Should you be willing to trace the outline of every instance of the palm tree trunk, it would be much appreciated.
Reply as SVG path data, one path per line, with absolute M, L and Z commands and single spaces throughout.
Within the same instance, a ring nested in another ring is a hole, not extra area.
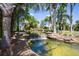
M 50 31 L 52 29 L 52 25 L 53 21 L 51 12 L 52 10 L 52 4 L 50 4 L 50 8 L 49 13 L 50 11 L 50 17 L 49 17 L 51 20 L 49 25 L 50 27 Z
M 7 17 L 3 16 L 3 32 L 4 30 L 3 35 L 3 40 L 5 41 L 4 46 L 4 48 L 7 47 L 11 46 L 10 45 L 10 27 L 11 17 L 5 16 Z
M 53 26 L 52 24 L 53 30 L 53 32 L 56 33 L 56 8 L 57 4 L 52 4 L 51 8 L 53 11 L 52 22 Z
M 13 5 L 11 4 L 3 3 L 5 4 L 1 4 L 0 6 L 3 12 L 2 11 L 3 15 L 3 33 L 2 46 L 3 49 L 7 49 L 8 47 L 8 53 L 9 51 L 11 56 L 12 55 L 11 46 L 10 42 L 11 42 L 10 36 L 10 32 L 11 22 L 12 8 Z
M 2 36 L 3 32 L 2 23 L 2 10 L 0 8 L 0 48 L 1 50 L 1 46 Z
M 56 9 L 53 9 L 53 15 L 54 13 L 53 22 L 53 32 L 56 33 Z
M 73 8 L 71 2 L 70 4 L 70 30 L 72 33 L 72 10 Z
M 70 26 L 70 30 L 72 33 L 72 22 Z
M 11 48 L 11 44 L 9 43 L 11 43 L 10 34 L 10 29 L 11 21 L 11 17 L 7 16 L 5 16 L 7 17 L 3 16 L 3 37 L 2 44 L 2 48 L 5 48 L 3 49 L 7 48 L 7 51 L 5 52 L 8 52 L 8 55 L 13 55 Z
M 2 34 L 3 32 L 2 29 L 3 31 L 2 26 L 2 10 L 0 8 L 0 41 L 2 38 Z

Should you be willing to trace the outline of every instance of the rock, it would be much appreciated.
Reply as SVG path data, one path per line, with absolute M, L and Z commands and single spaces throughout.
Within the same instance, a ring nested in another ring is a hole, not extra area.
M 67 42 L 73 41 L 74 40 L 70 37 L 64 37 L 64 41 Z
M 19 56 L 38 56 L 38 54 L 37 54 L 31 50 L 22 50 L 16 54 Z

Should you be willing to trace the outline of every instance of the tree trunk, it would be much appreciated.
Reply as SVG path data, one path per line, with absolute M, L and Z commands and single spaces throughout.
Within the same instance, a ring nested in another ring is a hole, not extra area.
M 54 33 L 56 33 L 56 4 L 51 4 L 50 7 L 50 9 L 53 14 L 52 18 L 51 16 L 52 28 Z
M 72 28 L 72 21 L 70 24 L 70 31 L 72 32 L 73 31 Z
M 71 2 L 70 5 L 70 30 L 72 33 L 72 20 L 73 22 L 72 17 L 72 11 L 73 13 L 72 9 L 73 9 Z
M 3 48 L 7 48 L 10 47 L 10 29 L 11 17 L 7 17 L 3 16 L 3 32 L 4 30 L 3 35 Z
M 49 21 L 48 27 L 50 31 L 51 29 L 51 24 L 52 26 L 51 21 Z M 52 20 L 50 18 L 49 16 L 49 20 L 50 20 Z
M 2 25 L 2 10 L 0 8 L 0 48 L 1 50 L 1 46 L 2 36 L 3 32 Z
M 49 29 L 52 30 L 52 24 L 53 26 L 52 22 L 53 24 L 52 13 L 51 15 L 52 9 L 52 4 L 50 4 L 50 8 L 49 13 L 50 11 L 50 15 L 49 19 L 50 17 L 50 22 L 49 27 L 50 25 Z
M 53 32 L 56 33 L 56 9 L 53 9 L 53 15 L 54 13 L 53 22 Z
M 8 49 L 7 53 L 8 52 L 10 53 L 7 55 L 12 55 L 11 46 L 10 42 L 11 44 L 10 33 L 11 21 L 12 12 L 13 8 L 11 7 L 14 5 L 5 3 L 3 4 L 0 5 L 0 6 L 3 12 L 2 11 L 3 15 L 3 38 L 1 44 L 3 45 L 1 45 L 3 49 Z
M 54 20 L 52 20 L 53 26 L 53 32 L 56 33 L 56 9 L 53 9 L 53 15 L 52 19 Z

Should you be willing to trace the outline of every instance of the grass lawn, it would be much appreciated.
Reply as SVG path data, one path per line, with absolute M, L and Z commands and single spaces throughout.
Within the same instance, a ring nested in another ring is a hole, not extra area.
M 46 46 L 49 51 L 48 50 L 48 55 L 55 56 L 79 56 L 79 52 L 78 54 L 79 51 L 71 47 L 70 46 L 70 45 L 62 42 L 52 41 L 49 40 L 47 45 Z

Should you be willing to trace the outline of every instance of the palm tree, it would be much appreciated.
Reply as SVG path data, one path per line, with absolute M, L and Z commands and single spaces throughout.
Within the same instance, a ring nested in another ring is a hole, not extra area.
M 35 17 L 30 15 L 29 19 L 28 20 L 29 31 L 30 29 L 31 28 L 37 28 L 39 22 L 35 19 L 37 18 L 33 18 Z M 24 26 L 27 27 L 27 25 Z
M 57 23 L 59 26 L 58 26 L 60 30 L 65 30 L 65 26 L 66 22 L 67 14 L 66 15 L 67 9 L 67 4 L 63 3 L 61 4 L 59 4 L 58 12 L 57 17 L 58 18 Z
M 57 8 L 57 4 L 55 3 L 49 3 L 45 5 L 46 10 L 49 11 L 50 15 L 51 22 L 49 23 L 53 25 L 51 26 L 54 33 L 56 33 L 56 18 L 57 14 L 56 16 L 57 11 L 56 8 Z
M 11 22 L 11 18 L 14 5 L 13 4 L 1 3 L 0 6 L 1 10 L 2 8 L 3 20 L 3 35 L 2 44 L 2 48 L 9 48 L 11 46 L 10 41 L 10 30 L 11 24 L 10 26 Z M 11 51 L 10 52 L 11 54 Z
M 50 16 L 46 16 L 45 19 L 40 23 L 44 23 L 44 25 L 48 24 L 49 28 L 50 31 L 51 29 L 51 21 Z
M 15 4 L 16 6 L 13 11 L 11 21 L 12 19 L 11 26 L 11 32 L 14 31 L 19 31 L 19 19 L 22 15 L 23 13 L 24 15 L 24 11 L 23 8 L 22 8 L 24 4 Z M 17 27 L 16 25 L 17 23 Z M 16 28 L 15 29 L 15 27 L 16 27 Z
M 75 5 L 75 4 L 70 3 L 70 30 L 72 33 L 72 26 L 73 18 L 72 20 L 73 15 L 72 12 L 73 14 L 73 9 Z
M 53 22 L 53 32 L 56 33 L 56 16 L 57 18 L 56 12 L 57 4 L 53 4 L 52 6 L 53 10 L 53 14 L 54 14 L 52 21 L 53 20 L 52 24 Z
M 10 35 L 13 30 L 13 28 L 15 24 L 16 19 L 17 19 L 17 23 L 18 27 L 17 26 L 17 31 L 19 31 L 19 17 L 18 16 L 20 15 L 18 14 L 22 12 L 23 13 L 22 7 L 24 6 L 21 7 L 21 5 L 25 5 L 23 4 L 12 4 L 4 3 L 2 4 L 1 2 L 0 7 L 1 8 L 3 12 L 2 11 L 3 17 L 3 33 L 2 46 L 3 48 L 7 48 L 11 46 L 10 41 L 11 43 L 10 36 Z M 24 12 L 25 15 L 29 15 L 27 14 L 29 13 L 26 14 L 26 11 L 29 12 L 28 8 L 27 10 L 28 7 L 25 8 L 27 9 L 23 9 L 25 10 L 25 14 Z

